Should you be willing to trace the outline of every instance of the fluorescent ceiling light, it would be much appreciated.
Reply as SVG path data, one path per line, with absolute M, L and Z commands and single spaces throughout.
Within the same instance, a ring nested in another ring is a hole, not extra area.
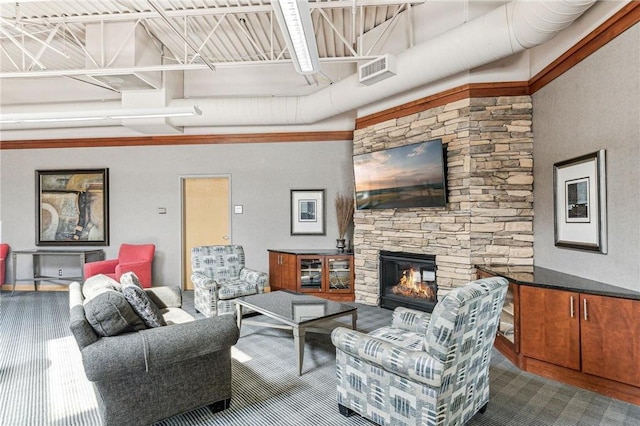
M 26 123 L 53 122 L 83 121 L 101 120 L 106 118 L 99 116 L 91 116 L 87 117 L 62 117 L 40 118 L 27 118 L 19 120 L 9 121 L 10 122 L 17 123 L 21 122 Z
M 320 69 L 319 57 L 317 47 L 309 6 L 308 0 L 272 0 L 275 13 L 290 53 L 297 71 L 303 74 L 310 74 L 317 73 Z
M 30 113 L 8 114 L 0 114 L 0 124 L 40 123 L 55 122 L 69 122 L 86 121 L 107 120 L 130 119 L 161 118 L 181 117 L 201 115 L 202 111 L 196 106 L 191 107 L 143 108 L 130 109 L 75 111 L 64 111 L 53 113 Z

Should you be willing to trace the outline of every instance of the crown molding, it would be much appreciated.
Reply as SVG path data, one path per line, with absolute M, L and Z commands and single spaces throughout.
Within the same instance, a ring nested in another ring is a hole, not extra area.
M 465 98 L 476 97 L 510 96 L 531 95 L 554 80 L 631 27 L 640 22 L 640 1 L 631 1 L 562 55 L 538 73 L 528 81 L 514 82 L 468 84 L 451 89 L 414 101 L 392 108 L 365 116 L 356 119 L 356 130 L 360 129 L 392 119 L 399 118 Z
M 348 140 L 353 140 L 353 131 L 343 131 L 293 132 L 270 133 L 225 134 L 209 135 L 192 135 L 158 136 L 115 138 L 92 138 L 37 140 L 21 140 L 0 142 L 0 149 L 32 149 L 65 148 L 108 147 L 139 146 L 180 145 L 236 144 L 251 143 L 298 142 L 322 142 Z

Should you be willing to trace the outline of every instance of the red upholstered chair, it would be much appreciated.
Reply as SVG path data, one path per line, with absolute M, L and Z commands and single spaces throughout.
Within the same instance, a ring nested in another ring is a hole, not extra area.
M 103 274 L 108 276 L 118 281 L 123 274 L 127 272 L 133 272 L 138 278 L 142 286 L 146 288 L 152 286 L 152 263 L 155 251 L 155 244 L 149 244 L 136 245 L 132 244 L 121 244 L 119 251 L 118 258 L 109 260 L 90 262 L 85 264 L 84 269 L 84 278 L 86 279 L 94 275 Z
M 5 283 L 6 264 L 6 260 L 9 250 L 9 245 L 4 243 L 3 243 L 1 244 L 0 245 L 0 286 Z

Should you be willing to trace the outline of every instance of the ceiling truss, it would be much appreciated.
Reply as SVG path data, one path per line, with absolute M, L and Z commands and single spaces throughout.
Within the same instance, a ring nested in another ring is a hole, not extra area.
M 100 75 L 133 72 L 204 69 L 289 63 L 291 59 L 268 0 L 208 0 L 196 2 L 189 0 L 155 1 L 129 0 L 95 0 L 91 1 L 41 1 L 21 3 L 0 2 L 0 78 L 20 78 L 58 76 Z M 311 0 L 310 5 L 321 63 L 366 61 L 377 57 L 376 46 L 398 27 L 397 23 L 400 16 L 407 14 L 411 22 L 411 7 L 425 0 Z M 111 22 L 135 22 L 134 27 L 142 27 L 150 36 L 162 57 L 162 65 L 118 67 L 114 65 L 118 56 L 133 36 L 133 29 L 122 41 L 115 54 L 108 55 L 106 45 L 101 45 L 99 55 L 87 51 L 86 26 L 92 24 L 107 25 Z M 374 39 L 365 52 L 358 41 L 364 35 L 380 26 Z

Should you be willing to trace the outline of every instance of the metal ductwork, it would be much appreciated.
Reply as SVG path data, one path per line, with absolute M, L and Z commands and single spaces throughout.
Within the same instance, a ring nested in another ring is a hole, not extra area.
M 103 67 L 109 62 L 109 67 L 128 68 L 134 68 L 138 66 L 148 66 L 161 64 L 161 52 L 157 49 L 148 33 L 135 21 L 88 24 L 86 28 L 86 46 L 87 56 L 85 61 L 87 68 L 92 68 L 101 63 Z M 120 92 L 128 90 L 152 90 L 161 88 L 161 72 L 132 72 L 125 74 L 115 74 L 93 75 L 88 77 L 97 81 L 101 84 Z
M 397 75 L 370 86 L 360 85 L 357 74 L 310 95 L 297 97 L 231 98 L 211 98 L 192 100 L 180 99 L 171 101 L 170 106 L 199 105 L 204 115 L 194 118 L 183 118 L 175 121 L 181 126 L 277 125 L 312 124 L 332 116 L 350 111 L 371 103 L 507 57 L 550 40 L 558 33 L 572 23 L 590 7 L 594 4 L 595 0 L 534 1 L 513 1 L 396 56 Z
M 396 75 L 370 86 L 360 84 L 358 73 L 314 93 L 303 96 L 277 97 L 225 98 L 218 97 L 183 99 L 173 99 L 167 104 L 171 107 L 198 106 L 202 111 L 202 116 L 177 118 L 170 120 L 174 126 L 203 128 L 219 126 L 256 126 L 312 124 L 349 112 L 390 97 L 478 67 L 492 63 L 548 41 L 573 22 L 594 4 L 595 0 L 548 0 L 544 1 L 515 1 L 501 6 L 494 10 L 396 56 Z M 26 128 L 21 126 L 11 127 L 6 128 Z

